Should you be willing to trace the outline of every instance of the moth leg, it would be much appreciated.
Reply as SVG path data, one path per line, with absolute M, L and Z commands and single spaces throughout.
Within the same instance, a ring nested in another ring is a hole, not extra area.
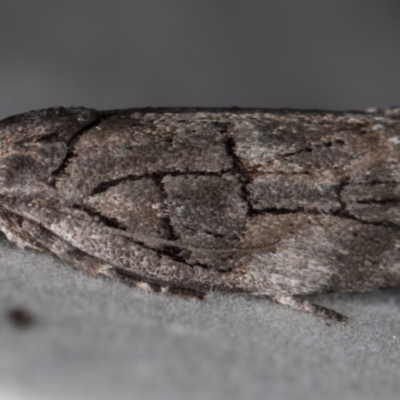
M 200 299 L 204 299 L 204 293 L 193 289 L 179 287 L 175 286 L 167 285 L 163 285 L 158 283 L 145 281 L 140 277 L 134 276 L 132 273 L 128 272 L 121 268 L 114 268 L 106 272 L 108 276 L 115 278 L 126 285 L 131 287 L 135 287 L 145 292 L 150 293 L 159 293 L 178 296 L 183 297 L 187 297 Z
M 146 282 L 147 281 L 136 281 L 136 287 L 146 292 L 160 293 L 170 295 L 182 297 L 191 298 L 204 299 L 204 293 L 190 289 L 158 284 Z
M 13 214 L 4 211 L 0 209 L 0 231 L 2 231 L 9 241 L 15 243 L 18 247 L 23 248 L 30 248 L 39 251 L 47 251 L 47 248 L 39 243 L 35 238 L 30 236 L 24 229 L 21 225 L 14 221 L 15 217 Z
M 340 322 L 345 322 L 349 319 L 347 317 L 333 310 L 331 310 L 322 306 L 311 303 L 309 301 L 298 298 L 292 296 L 278 295 L 267 296 L 275 302 L 283 305 L 291 307 L 304 312 L 308 312 L 320 317 Z
M 185 288 L 170 286 L 165 286 L 163 291 L 161 292 L 176 296 L 194 298 L 202 300 L 204 299 L 205 293 L 193 289 Z
M 82 271 L 90 276 L 101 275 L 110 278 L 114 278 L 128 286 L 137 288 L 149 292 L 158 292 L 175 295 L 203 298 L 204 294 L 195 290 L 171 286 L 167 286 L 156 283 L 148 282 L 144 281 L 140 276 L 136 276 L 125 271 L 121 268 L 118 268 L 113 265 L 94 256 L 88 254 L 76 248 L 47 229 L 33 221 L 25 220 L 21 224 L 13 223 L 14 229 L 10 230 L 3 227 L 2 230 L 10 240 L 22 247 L 29 247 L 44 252 L 49 252 L 57 256 L 62 260 L 76 269 Z M 0 220 L 8 222 L 12 222 L 12 218 L 18 217 L 9 213 L 6 220 L 0 209 Z
M 59 239 L 47 231 L 48 235 L 46 243 L 49 246 L 45 249 L 57 255 L 62 260 L 76 269 L 82 271 L 90 276 L 100 275 L 109 278 L 113 278 L 130 287 L 137 288 L 146 292 L 162 293 L 167 294 L 198 298 L 203 299 L 204 293 L 189 289 L 171 286 L 167 286 L 156 283 L 146 282 L 141 278 L 128 273 L 124 273 L 122 269 L 116 267 L 96 257 L 89 255 L 82 251 Z M 42 230 L 42 238 L 45 232 L 42 227 L 38 227 Z
M 64 261 L 75 268 L 82 271 L 91 276 L 100 275 L 109 278 L 115 278 L 122 283 L 130 287 L 133 287 L 148 292 L 160 293 L 183 296 L 190 297 L 203 298 L 204 294 L 191 289 L 180 288 L 153 283 L 144 281 L 139 277 L 132 275 L 121 273 L 121 270 L 108 263 L 72 247 L 68 248 L 68 245 L 64 243 L 63 246 L 55 246 L 51 248 L 52 252 L 56 254 Z

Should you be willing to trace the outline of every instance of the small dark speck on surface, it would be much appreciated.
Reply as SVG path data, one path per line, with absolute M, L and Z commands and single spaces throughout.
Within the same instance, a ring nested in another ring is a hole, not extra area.
M 30 328 L 36 323 L 36 319 L 35 316 L 25 309 L 21 308 L 13 308 L 8 311 L 7 316 L 8 320 L 12 323 L 13 326 L 19 329 L 25 329 Z

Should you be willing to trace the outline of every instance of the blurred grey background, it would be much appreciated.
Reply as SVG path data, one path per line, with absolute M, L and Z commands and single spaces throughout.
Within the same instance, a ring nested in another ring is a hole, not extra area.
M 93 107 L 102 109 L 149 106 L 227 106 L 350 109 L 399 105 L 400 69 L 400 3 L 396 0 L 353 0 L 349 1 L 291 0 L 271 1 L 259 0 L 202 0 L 89 1 L 85 0 L 53 1 L 2 0 L 0 6 L 0 118 L 19 112 L 56 105 Z
M 276 305 L 264 299 L 213 294 L 202 302 L 142 293 L 104 280 L 87 278 L 51 257 L 15 247 L 2 236 L 0 240 L 0 399 L 103 399 L 260 399 L 397 399 L 400 392 L 400 291 L 321 296 L 313 300 L 350 316 L 350 324 L 328 326 L 321 320 Z M 104 109 L 151 106 L 232 106 L 281 108 L 359 109 L 400 105 L 400 2 L 396 0 L 283 0 L 277 1 L 235 0 L 55 1 L 1 0 L 0 7 L 0 118 L 34 109 L 56 106 L 83 106 Z M 30 313 L 33 320 L 24 327 L 24 319 L 15 312 L 22 309 Z

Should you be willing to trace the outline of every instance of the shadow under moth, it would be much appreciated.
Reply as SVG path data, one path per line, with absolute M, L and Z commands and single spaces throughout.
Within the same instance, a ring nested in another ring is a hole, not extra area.
M 52 108 L 14 116 L 0 121 L 0 228 L 10 240 L 21 246 L 52 253 L 76 268 L 90 275 L 103 275 L 140 288 L 163 292 L 192 294 L 221 291 L 267 296 L 276 302 L 331 319 L 345 320 L 343 315 L 305 300 L 304 295 L 344 291 L 361 291 L 400 287 L 400 109 L 372 110 L 365 112 L 342 112 L 242 109 L 161 109 L 155 108 L 101 111 L 83 108 Z

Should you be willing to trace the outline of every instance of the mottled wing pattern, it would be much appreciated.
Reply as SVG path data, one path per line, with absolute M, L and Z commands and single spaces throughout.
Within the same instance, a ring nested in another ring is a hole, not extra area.
M 361 291 L 400 286 L 399 246 L 400 230 L 400 113 L 396 110 L 342 113 L 309 111 L 218 109 L 137 109 L 100 112 L 81 108 L 53 108 L 12 117 L 0 122 L 0 227 L 9 239 L 20 245 L 54 253 L 72 265 L 92 275 L 102 274 L 148 290 L 199 294 L 211 290 L 267 295 L 276 301 L 324 316 L 340 318 L 333 312 L 311 304 L 292 296 L 338 291 Z

